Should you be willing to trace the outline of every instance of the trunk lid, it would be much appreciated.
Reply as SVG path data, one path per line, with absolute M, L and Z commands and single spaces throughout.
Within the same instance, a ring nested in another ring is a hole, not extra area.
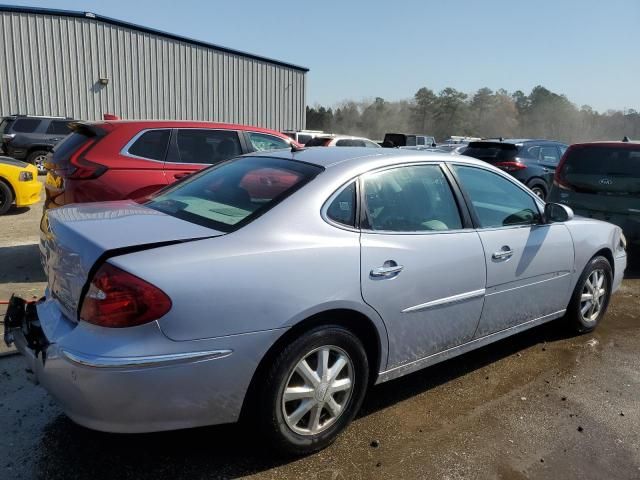
M 48 279 L 49 295 L 57 300 L 66 316 L 76 322 L 78 309 L 85 286 L 97 264 L 110 256 L 132 251 L 148 249 L 167 244 L 214 237 L 224 233 L 188 222 L 138 204 L 131 200 L 123 201 L 74 205 L 47 211 L 44 218 L 40 244 L 41 260 Z

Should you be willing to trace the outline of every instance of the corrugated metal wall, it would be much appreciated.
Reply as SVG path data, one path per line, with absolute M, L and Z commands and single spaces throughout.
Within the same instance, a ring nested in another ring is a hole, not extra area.
M 58 115 L 90 120 L 102 119 L 102 113 L 113 113 L 125 119 L 183 119 L 206 120 L 256 125 L 278 130 L 305 128 L 305 72 L 279 65 L 91 19 L 40 14 L 0 11 L 0 115 L 23 113 L 39 115 Z M 108 78 L 108 85 L 100 85 L 99 78 Z

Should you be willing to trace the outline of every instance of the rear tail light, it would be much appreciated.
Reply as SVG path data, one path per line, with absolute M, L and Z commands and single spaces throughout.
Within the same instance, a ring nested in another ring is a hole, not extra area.
M 525 169 L 527 168 L 526 165 L 518 161 L 508 161 L 504 162 L 498 162 L 493 165 L 505 171 L 509 172 L 513 172 Z
M 117 328 L 130 327 L 151 322 L 165 315 L 171 308 L 172 304 L 170 299 L 163 291 L 151 284 L 131 274 L 105 262 L 98 270 L 92 279 L 88 290 L 84 298 L 80 314 L 81 319 L 90 323 L 104 327 Z
M 96 143 L 97 139 L 93 138 L 80 147 L 76 152 L 72 154 L 69 161 L 73 169 L 67 174 L 67 178 L 76 179 L 95 179 L 104 173 L 107 169 L 107 167 L 87 159 L 84 156 L 91 147 Z

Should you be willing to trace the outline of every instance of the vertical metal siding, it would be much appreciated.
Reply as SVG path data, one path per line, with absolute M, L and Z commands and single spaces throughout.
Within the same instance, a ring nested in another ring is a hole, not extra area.
M 87 18 L 56 16 L 45 14 L 0 11 L 0 115 L 19 113 L 68 116 L 80 119 L 99 120 L 104 113 L 112 113 L 127 119 L 186 119 L 242 123 L 280 130 L 305 128 L 306 75 L 303 71 L 247 57 Z M 98 79 L 108 77 L 108 86 L 101 85 Z

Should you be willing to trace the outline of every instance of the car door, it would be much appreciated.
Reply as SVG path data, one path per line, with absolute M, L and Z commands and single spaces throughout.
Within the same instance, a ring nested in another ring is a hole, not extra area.
M 69 127 L 69 123 L 73 120 L 67 119 L 63 120 L 51 120 L 48 125 L 44 137 L 46 142 L 52 147 L 54 146 L 72 132 Z
M 462 165 L 453 165 L 453 169 L 468 200 L 484 250 L 487 273 L 485 303 L 475 337 L 481 337 L 530 321 L 561 314 L 567 306 L 574 255 L 572 239 L 567 228 L 561 223 L 545 224 L 534 196 L 518 183 L 505 176 L 481 167 Z
M 483 249 L 479 238 L 464 213 L 441 166 L 437 164 L 398 166 L 362 176 L 361 267 L 361 285 L 363 299 L 379 313 L 386 324 L 389 341 L 389 369 L 442 351 L 471 340 L 478 324 L 482 308 L 486 275 Z
M 174 132 L 170 148 L 164 164 L 164 173 L 168 183 L 172 183 L 206 167 L 229 159 L 242 154 L 242 150 L 238 132 L 234 130 L 194 128 L 177 128 Z

